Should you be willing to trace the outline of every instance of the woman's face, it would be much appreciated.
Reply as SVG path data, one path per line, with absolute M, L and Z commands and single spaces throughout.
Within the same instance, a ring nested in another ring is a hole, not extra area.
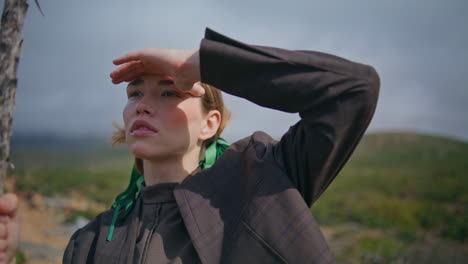
M 172 82 L 159 76 L 151 75 L 146 75 L 128 84 L 127 91 L 128 101 L 123 111 L 123 116 L 126 134 L 126 142 L 130 150 L 135 157 L 148 160 L 155 160 L 169 158 L 183 155 L 198 148 L 203 140 L 201 132 L 206 123 L 205 119 L 206 115 L 202 109 L 201 99 L 198 97 L 194 97 L 175 88 Z

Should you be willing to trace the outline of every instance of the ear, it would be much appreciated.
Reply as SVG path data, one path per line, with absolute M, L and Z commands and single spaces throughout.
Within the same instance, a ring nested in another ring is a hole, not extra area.
M 221 121 L 221 115 L 219 111 L 217 110 L 212 110 L 210 111 L 209 111 L 204 120 L 204 123 L 200 133 L 199 139 L 202 141 L 206 140 L 214 136 L 216 133 L 220 125 Z

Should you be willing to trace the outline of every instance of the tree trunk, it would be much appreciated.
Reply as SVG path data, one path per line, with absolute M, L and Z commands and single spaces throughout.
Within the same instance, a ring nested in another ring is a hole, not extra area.
M 4 182 L 10 162 L 9 159 L 9 150 L 14 108 L 17 83 L 17 71 L 22 44 L 21 32 L 23 27 L 25 15 L 28 7 L 27 0 L 5 0 L 1 21 L 0 36 L 0 193 L 3 193 Z

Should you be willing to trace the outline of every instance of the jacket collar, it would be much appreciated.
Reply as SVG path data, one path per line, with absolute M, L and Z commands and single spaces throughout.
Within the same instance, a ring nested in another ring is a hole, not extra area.
M 217 184 L 210 181 L 210 175 L 206 175 L 205 171 L 190 176 L 191 179 L 184 181 L 174 189 L 174 195 L 187 230 L 195 248 L 202 262 L 206 264 L 215 263 L 220 263 L 220 253 L 222 248 L 223 232 L 217 232 L 218 228 L 223 230 L 223 223 L 219 213 L 219 209 L 211 205 L 210 197 L 217 188 Z M 211 225 L 215 225 L 214 229 Z
M 223 249 L 229 249 L 231 241 L 230 234 L 236 227 L 240 219 L 240 214 L 236 213 L 242 202 L 227 204 L 225 195 L 227 188 L 231 188 L 232 184 L 238 177 L 237 173 L 231 173 L 239 170 L 239 164 L 232 156 L 235 152 L 231 150 L 227 150 L 210 169 L 196 170 L 174 189 L 174 195 L 184 222 L 195 249 L 203 263 L 207 264 L 216 263 L 220 263 L 222 259 L 228 252 L 223 252 Z

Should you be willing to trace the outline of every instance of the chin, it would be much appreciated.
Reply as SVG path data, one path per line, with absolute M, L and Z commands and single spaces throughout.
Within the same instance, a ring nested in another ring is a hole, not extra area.
M 142 152 L 138 152 L 139 151 L 135 152 L 132 152 L 133 155 L 137 158 L 144 160 L 150 160 L 152 156 L 152 155 L 147 154 L 149 153 Z
M 155 149 L 147 145 L 149 144 L 142 144 L 138 142 L 132 142 L 134 143 L 128 145 L 128 148 L 131 153 L 137 158 L 143 159 L 146 160 L 151 159 L 151 157 L 155 155 Z
M 164 149 L 158 148 L 151 144 L 145 144 L 142 142 L 132 142 L 134 143 L 128 145 L 128 148 L 131 153 L 137 158 L 144 160 L 154 160 L 167 158 L 170 154 L 167 149 Z

